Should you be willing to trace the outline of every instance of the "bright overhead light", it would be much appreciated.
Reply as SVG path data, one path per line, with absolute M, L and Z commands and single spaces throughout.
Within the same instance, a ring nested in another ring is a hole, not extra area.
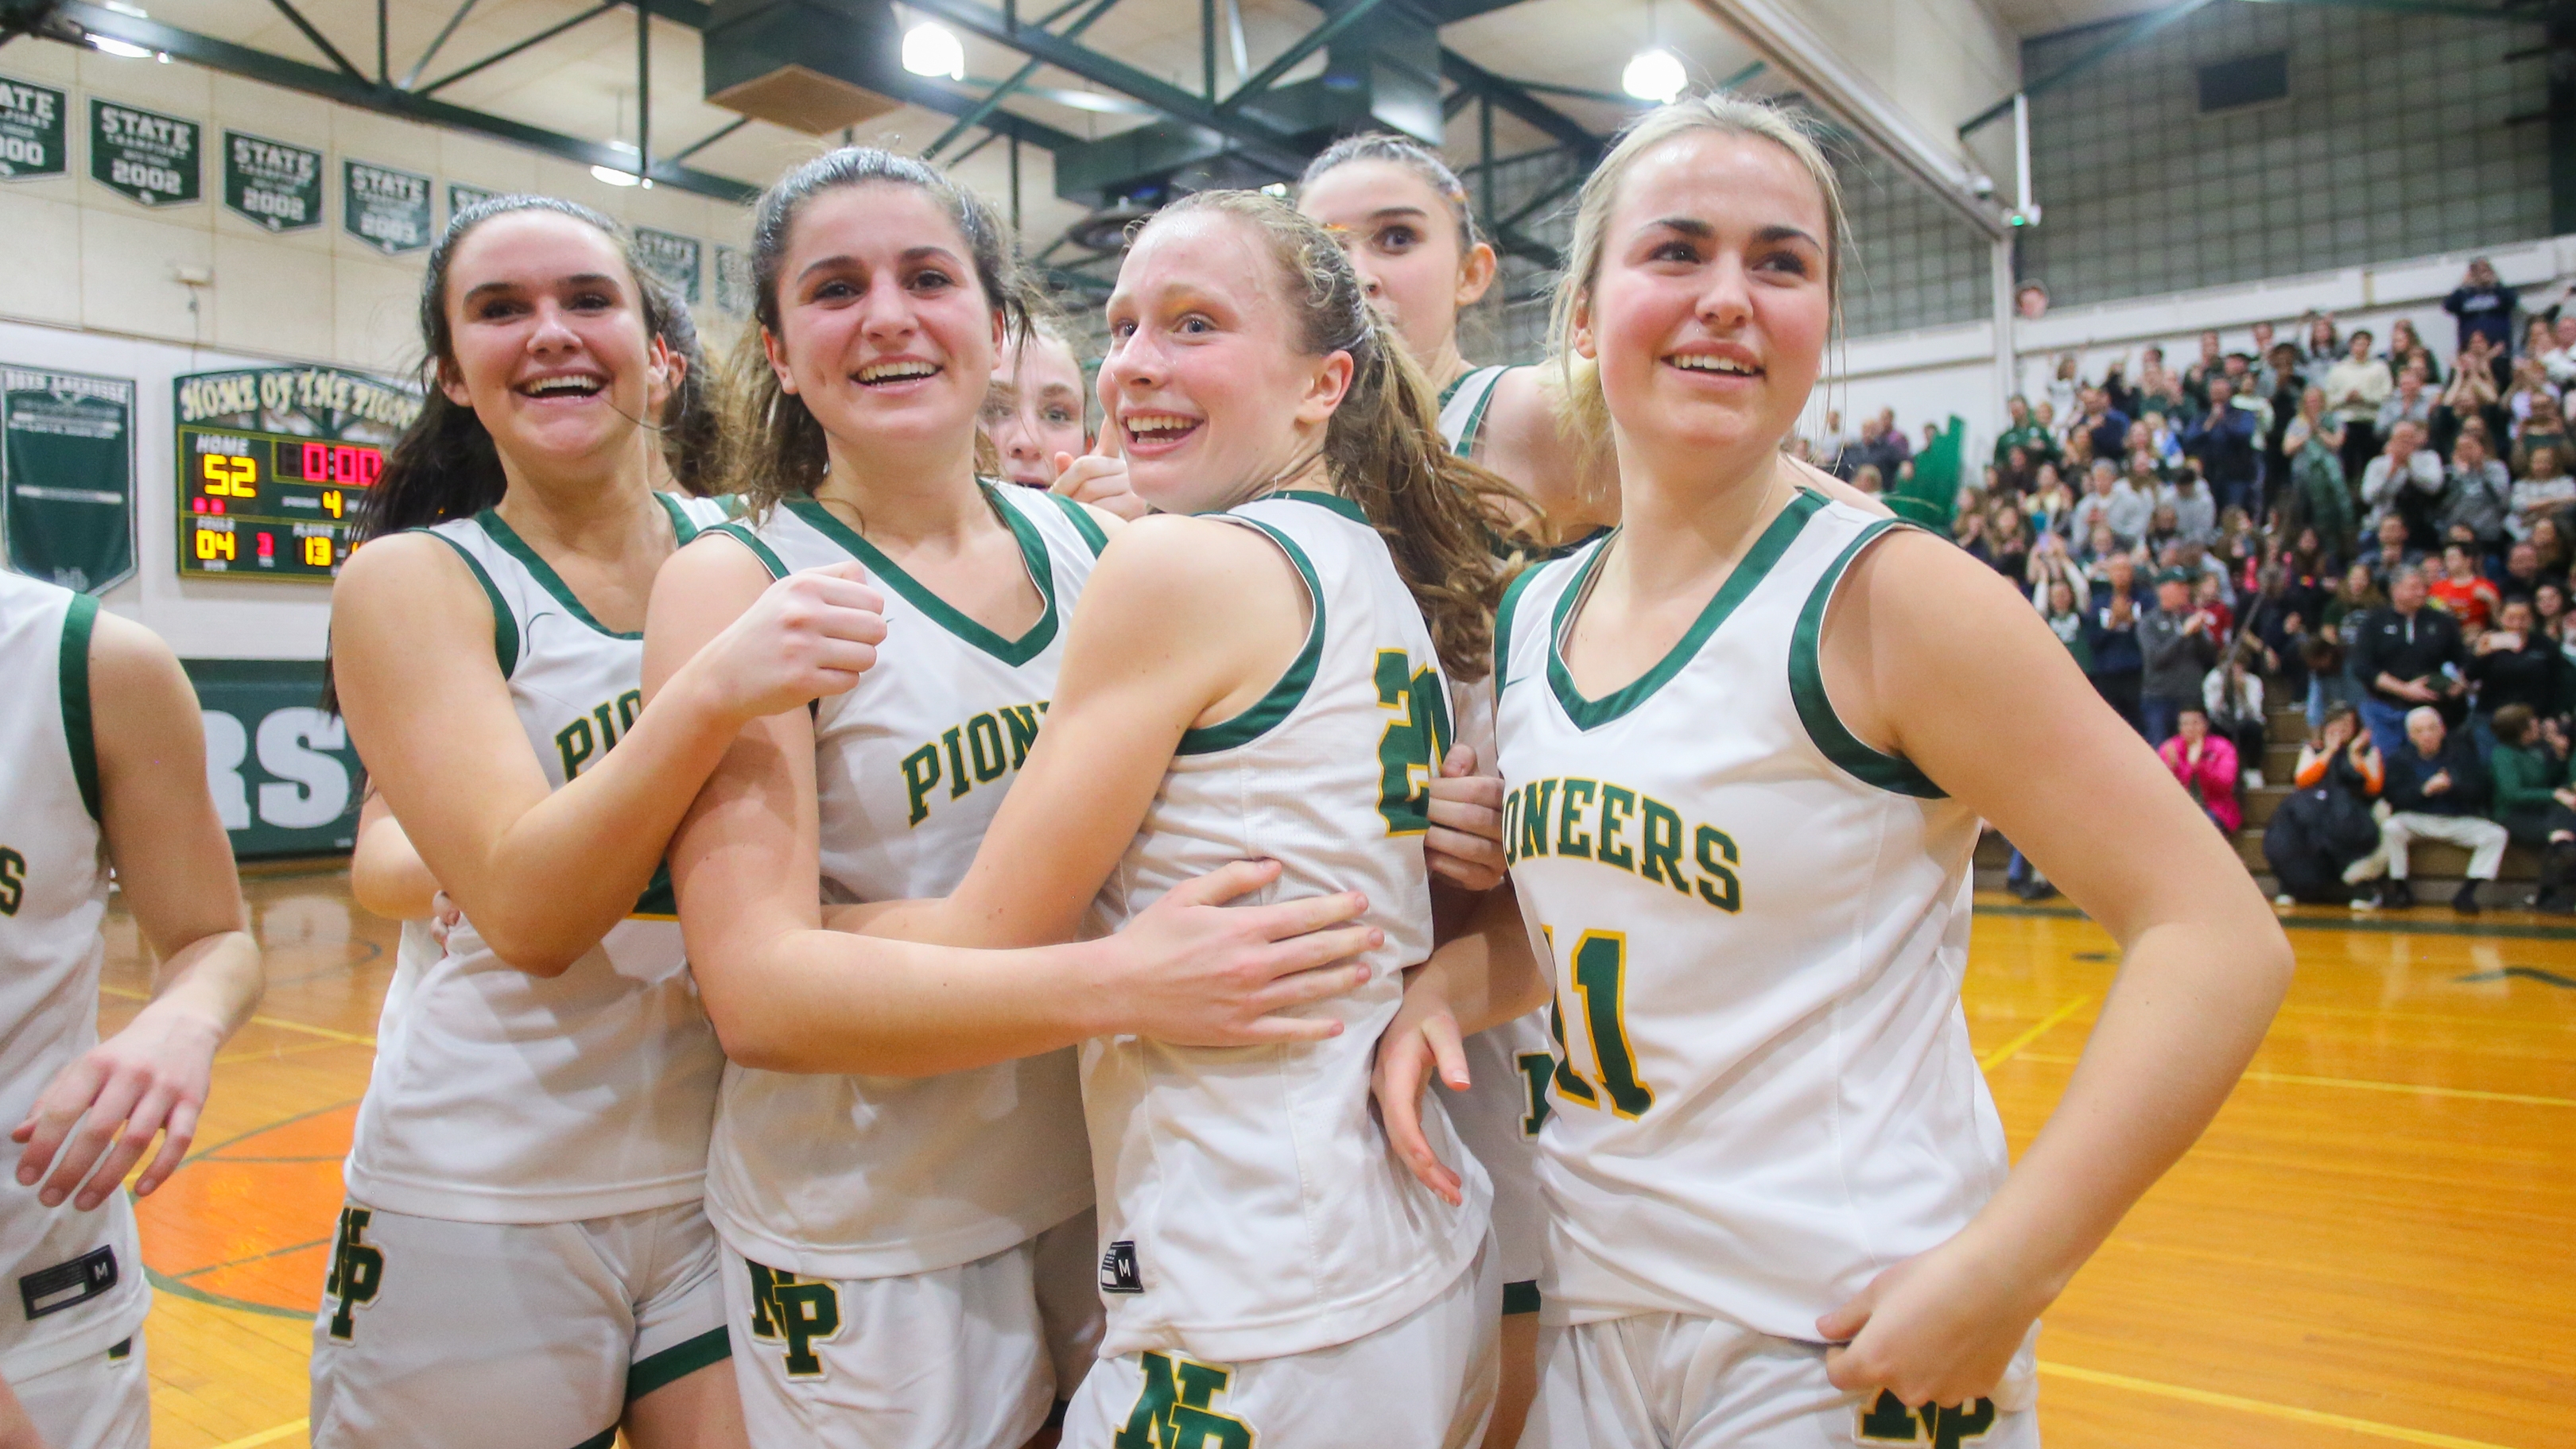
M 902 43 L 901 62 L 908 72 L 926 77 L 962 80 L 965 74 L 965 60 L 962 44 L 956 35 L 944 27 L 932 22 L 922 22 L 907 32 Z
M 636 174 L 619 170 L 603 165 L 594 165 L 589 169 L 595 179 L 605 184 L 620 187 L 635 187 L 641 180 Z
M 1638 53 L 1627 65 L 1622 75 L 1622 88 L 1630 96 L 1667 105 L 1676 100 L 1687 86 L 1687 72 L 1680 58 L 1667 49 L 1657 48 Z
M 154 54 L 150 49 L 96 33 L 90 33 L 86 37 L 89 44 L 99 52 L 120 58 L 135 59 L 148 59 Z

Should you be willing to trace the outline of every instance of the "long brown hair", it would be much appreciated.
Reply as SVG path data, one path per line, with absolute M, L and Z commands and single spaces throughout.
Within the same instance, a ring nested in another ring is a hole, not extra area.
M 1423 614 L 1446 671 L 1456 680 L 1480 680 L 1489 671 L 1493 617 L 1508 576 L 1490 548 L 1491 520 L 1534 508 L 1504 479 L 1449 451 L 1439 431 L 1436 392 L 1368 300 L 1355 271 L 1332 234 L 1282 199 L 1253 191 L 1230 190 L 1194 193 L 1168 207 L 1144 228 L 1191 212 L 1215 212 L 1259 231 L 1288 285 L 1282 294 L 1295 315 L 1299 344 L 1309 357 L 1347 351 L 1353 361 L 1353 378 L 1327 425 L 1322 458 L 1334 486 L 1358 505 L 1389 545 L 1396 570 Z
M 1013 346 L 1028 334 L 1033 294 L 1013 256 L 1007 232 L 989 205 L 933 165 L 872 147 L 843 147 L 795 167 L 764 192 L 755 209 L 750 246 L 757 326 L 745 329 L 731 354 L 726 392 L 729 491 L 742 494 L 754 510 L 764 510 L 789 498 L 811 496 L 829 474 L 829 443 L 824 429 L 800 397 L 784 391 L 767 357 L 762 338 L 781 335 L 780 276 L 796 219 L 809 201 L 827 191 L 870 183 L 906 185 L 923 191 L 943 208 L 966 242 L 977 281 L 987 301 L 1005 320 L 1004 348 Z M 979 444 L 978 468 L 986 456 Z

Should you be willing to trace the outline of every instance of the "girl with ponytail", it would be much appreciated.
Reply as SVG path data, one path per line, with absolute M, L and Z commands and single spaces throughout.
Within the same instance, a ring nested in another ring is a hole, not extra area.
M 669 417 L 671 319 L 610 220 L 569 202 L 509 196 L 463 210 L 432 252 L 419 306 L 429 402 L 391 454 L 334 593 L 331 667 L 337 702 L 380 795 L 354 875 L 361 900 L 399 918 L 425 917 L 439 885 L 462 912 L 442 945 L 407 930 L 346 1172 L 348 1197 L 314 1334 L 312 1440 L 326 1446 L 474 1443 L 551 1449 L 623 1436 L 641 1449 L 745 1443 L 727 1356 L 715 1243 L 700 1204 L 706 1137 L 722 1057 L 691 981 L 658 866 L 685 805 L 743 722 L 851 687 L 884 634 L 874 593 L 850 577 L 818 573 L 774 588 L 645 708 L 640 693 L 645 599 L 662 560 L 723 510 L 653 492 L 645 418 Z

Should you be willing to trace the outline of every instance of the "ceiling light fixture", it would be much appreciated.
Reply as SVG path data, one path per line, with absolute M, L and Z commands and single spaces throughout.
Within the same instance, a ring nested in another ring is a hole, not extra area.
M 132 59 L 148 59 L 154 54 L 150 49 L 93 32 L 86 35 L 87 43 L 97 51 L 114 57 Z
M 1622 88 L 1630 96 L 1660 104 L 1669 104 L 1678 98 L 1687 86 L 1687 72 L 1681 59 L 1668 49 L 1658 47 L 1638 53 L 1627 65 L 1622 75 Z
M 965 77 L 965 59 L 962 43 L 954 33 L 936 23 L 924 22 L 916 25 L 906 33 L 902 44 L 901 63 L 908 72 L 925 77 L 961 80 Z

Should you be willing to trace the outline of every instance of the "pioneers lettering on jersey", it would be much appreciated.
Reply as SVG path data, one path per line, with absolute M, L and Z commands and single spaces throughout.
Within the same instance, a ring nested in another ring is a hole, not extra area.
M 27 857 L 14 847 L 0 846 L 0 915 L 16 916 L 24 898 L 27 867 Z
M 641 709 L 640 689 L 628 689 L 609 701 L 601 702 L 560 729 L 554 737 L 566 782 L 576 778 L 584 766 L 605 754 L 632 725 Z
M 1020 769 L 1035 741 L 1040 722 L 1051 702 L 1043 700 L 978 713 L 963 723 L 945 728 L 937 738 L 908 753 L 900 762 L 908 803 L 908 824 L 916 827 L 930 816 L 932 792 L 946 781 L 945 799 L 963 799 L 976 785 L 991 784 Z
M 1506 794 L 1504 838 L 1507 862 L 1550 856 L 1588 860 L 1662 884 L 1718 910 L 1734 914 L 1743 907 L 1738 846 L 1728 833 L 1708 824 L 1690 825 L 1676 808 L 1640 791 L 1611 782 L 1575 777 L 1532 780 Z

